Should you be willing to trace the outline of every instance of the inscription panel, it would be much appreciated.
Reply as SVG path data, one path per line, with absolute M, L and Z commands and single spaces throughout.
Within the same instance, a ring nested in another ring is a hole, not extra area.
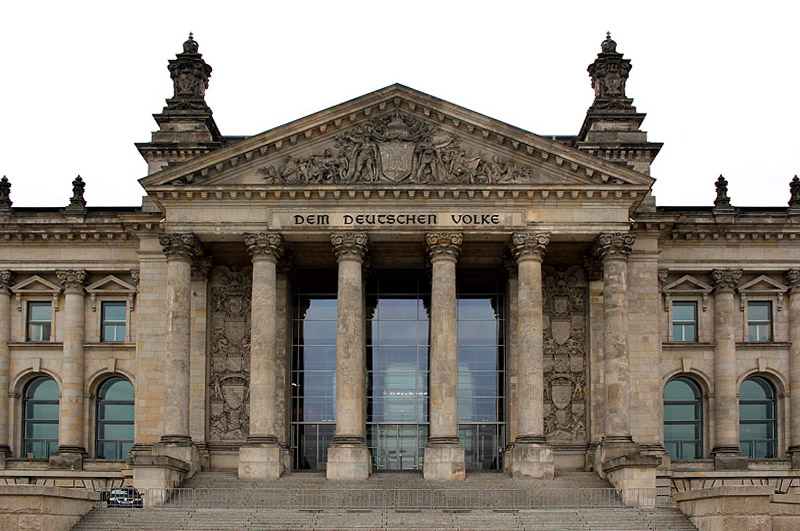
M 430 211 L 398 209 L 396 210 L 373 210 L 365 211 L 353 210 L 332 212 L 306 211 L 282 212 L 273 212 L 271 218 L 271 227 L 276 229 L 317 227 L 358 227 L 401 228 L 456 227 L 477 229 L 508 228 L 525 224 L 522 212 L 506 211 Z

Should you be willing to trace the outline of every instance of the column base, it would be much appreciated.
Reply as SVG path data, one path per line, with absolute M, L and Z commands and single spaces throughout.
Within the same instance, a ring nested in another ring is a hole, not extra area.
M 73 446 L 60 446 L 58 452 L 57 452 L 49 456 L 49 468 L 56 469 L 83 470 L 83 460 L 87 454 L 83 447 Z
M 630 457 L 639 456 L 641 452 L 639 445 L 635 442 L 629 434 L 625 436 L 604 436 L 597 448 L 594 460 L 594 469 L 601 477 L 605 478 L 605 469 L 608 463 L 617 459 L 624 457 Z
M 280 478 L 284 471 L 283 464 L 283 452 L 275 437 L 249 437 L 246 443 L 240 446 L 239 454 L 238 477 L 242 479 L 267 479 L 272 480 Z
M 190 436 L 163 435 L 159 442 L 152 446 L 152 456 L 162 456 L 167 457 L 181 461 L 187 466 L 189 471 L 185 479 L 192 477 L 200 468 L 200 459 L 198 450 Z
M 292 455 L 291 450 L 286 443 L 280 443 L 281 450 L 282 456 L 282 464 L 284 472 L 293 470 Z
M 714 459 L 714 466 L 715 470 L 735 470 L 748 469 L 749 465 L 749 460 L 747 456 L 741 452 L 740 448 L 735 446 L 718 446 L 711 452 Z
M 552 448 L 543 437 L 522 436 L 517 438 L 513 445 L 511 452 L 511 465 L 510 470 L 512 478 L 517 479 L 554 479 L 554 465 Z
M 372 458 L 363 438 L 356 436 L 336 436 L 328 449 L 328 456 L 326 474 L 327 480 L 365 480 L 369 478 L 372 468 Z
M 791 459 L 792 469 L 800 469 L 800 445 L 796 446 L 791 446 L 788 450 L 789 455 Z
M 6 469 L 6 459 L 11 456 L 11 451 L 9 445 L 0 445 L 0 469 Z
M 430 481 L 441 481 L 462 480 L 466 479 L 465 464 L 465 451 L 458 438 L 440 437 L 442 438 L 430 438 L 424 450 L 423 479 Z

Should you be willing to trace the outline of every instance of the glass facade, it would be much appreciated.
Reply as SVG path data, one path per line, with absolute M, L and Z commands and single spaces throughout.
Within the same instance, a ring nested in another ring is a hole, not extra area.
M 664 443 L 667 451 L 672 459 L 697 459 L 702 458 L 702 396 L 699 386 L 691 379 L 684 377 L 678 377 L 667 383 L 664 390 Z
M 424 448 L 428 437 L 428 370 L 430 289 L 428 279 L 421 273 L 414 271 L 394 271 L 378 270 L 371 275 L 366 287 L 368 393 L 367 398 L 367 443 L 372 455 L 374 470 L 395 469 L 422 469 Z
M 47 458 L 58 450 L 59 412 L 59 389 L 57 383 L 49 377 L 38 377 L 28 383 L 24 391 L 23 406 L 23 456 L 30 456 L 34 458 Z
M 134 441 L 134 389 L 131 383 L 121 377 L 114 377 L 105 381 L 100 387 L 97 397 L 97 417 L 96 450 L 97 458 L 104 459 L 126 459 Z
M 776 458 L 777 434 L 776 411 L 776 393 L 771 383 L 762 377 L 751 377 L 742 383 L 740 387 L 739 417 L 740 431 L 740 450 L 750 458 Z
M 458 403 L 459 437 L 465 449 L 466 469 L 498 469 L 502 467 L 501 450 L 505 445 L 504 400 L 505 358 L 504 303 L 503 287 L 494 271 L 460 270 L 458 274 L 457 295 L 458 345 Z
M 300 271 L 295 280 L 299 289 L 293 296 L 291 392 L 292 422 L 291 443 L 296 469 L 325 469 L 327 461 L 327 448 L 332 441 L 335 433 L 336 407 L 336 332 L 337 328 L 336 271 Z

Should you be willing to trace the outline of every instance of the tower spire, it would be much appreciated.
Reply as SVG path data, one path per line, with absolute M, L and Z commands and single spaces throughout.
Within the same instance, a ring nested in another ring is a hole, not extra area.
M 637 112 L 632 99 L 626 95 L 626 84 L 632 67 L 630 59 L 625 59 L 622 53 L 617 51 L 617 42 L 612 39 L 608 31 L 595 61 L 587 67 L 595 95 L 574 145 L 579 149 L 648 175 L 650 166 L 663 144 L 647 141 L 647 133 L 640 129 L 646 114 Z

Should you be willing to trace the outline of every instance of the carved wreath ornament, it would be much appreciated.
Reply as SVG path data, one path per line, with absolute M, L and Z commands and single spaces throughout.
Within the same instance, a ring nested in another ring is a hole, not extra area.
M 326 148 L 322 153 L 303 158 L 287 157 L 283 165 L 261 167 L 257 171 L 270 184 L 327 184 L 381 182 L 390 183 L 454 183 L 458 184 L 529 183 L 538 179 L 539 171 L 530 165 L 522 165 L 495 155 L 488 159 L 461 148 L 459 137 L 415 118 L 397 112 L 391 115 L 376 118 L 344 134 L 335 136 L 334 149 Z

